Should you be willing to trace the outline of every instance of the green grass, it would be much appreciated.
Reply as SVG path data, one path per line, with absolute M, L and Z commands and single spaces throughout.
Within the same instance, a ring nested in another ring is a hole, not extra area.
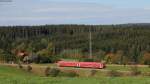
M 80 68 L 66 67 L 60 67 L 62 68 L 58 67 L 57 66 L 56 64 L 32 64 L 32 66 L 36 66 L 37 68 L 33 71 L 35 72 L 39 74 L 39 75 L 43 75 L 43 73 L 39 73 L 42 71 L 43 72 L 45 68 L 42 68 L 48 66 L 52 68 L 55 68 L 53 67 L 58 68 L 59 68 L 63 70 L 73 70 L 77 72 L 79 75 L 80 73 L 80 77 L 88 77 L 92 69 L 86 68 Z M 97 71 L 96 75 L 93 76 L 96 77 L 102 77 L 107 76 L 107 74 L 109 70 L 113 70 L 121 72 L 123 74 L 125 75 L 123 76 L 129 76 L 131 71 L 132 71 L 131 68 L 132 67 L 134 66 L 130 65 L 126 65 L 126 67 L 125 67 L 122 65 L 108 65 L 107 63 L 107 67 L 104 69 L 94 69 Z M 149 71 L 150 73 L 150 68 L 147 67 L 149 66 L 143 65 L 138 65 L 138 71 L 141 71 L 141 75 L 145 75 L 143 76 L 150 74 Z M 39 69 L 36 69 L 40 67 L 43 67 Z
M 107 67 L 103 70 L 112 70 L 125 71 L 130 71 L 132 66 L 133 65 L 126 65 L 124 68 L 124 65 L 115 65 L 111 64 L 113 65 L 109 64 L 106 64 Z M 148 68 L 148 65 L 138 65 L 140 66 L 137 65 L 139 70 L 142 72 L 150 72 L 150 68 Z M 56 67 L 58 65 L 56 64 L 35 64 L 33 65 L 40 66 L 45 66 Z M 81 69 L 82 69 L 82 68 L 81 67 Z
M 26 72 L 23 70 L 18 69 L 13 67 L 3 66 L 0 65 L 0 77 L 1 77 L 5 76 L 3 77 L 7 76 L 11 77 L 12 76 L 23 76 L 21 75 L 26 76 L 33 76 L 35 74 L 31 74 L 27 72 Z
M 87 77 L 70 78 L 64 77 L 58 77 L 54 78 L 50 77 L 41 77 L 37 75 L 29 73 L 23 70 L 18 69 L 13 67 L 4 66 L 0 65 L 0 84 L 149 84 L 150 82 L 150 78 L 148 77 L 89 77 L 91 78 Z
M 113 70 L 126 71 L 130 71 L 132 66 L 126 65 L 126 67 L 125 67 L 122 65 L 108 65 L 106 68 L 106 70 Z M 150 68 L 147 67 L 149 66 L 142 65 L 144 66 L 139 66 L 141 65 L 137 66 L 140 71 L 143 72 L 150 72 Z

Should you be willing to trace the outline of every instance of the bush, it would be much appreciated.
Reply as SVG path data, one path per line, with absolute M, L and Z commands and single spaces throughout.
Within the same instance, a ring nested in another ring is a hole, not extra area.
M 55 63 L 61 59 L 57 56 L 52 56 L 51 58 L 50 56 L 51 63 Z
M 60 70 L 56 68 L 52 68 L 51 70 L 50 68 L 49 75 L 53 77 L 57 77 L 59 75 L 60 71 Z
M 31 72 L 32 68 L 29 64 L 27 67 L 27 71 L 30 72 Z
M 143 76 L 147 76 L 150 77 L 150 72 L 146 72 L 142 73 Z
M 68 77 L 78 77 L 79 75 L 74 71 L 70 71 L 66 72 L 61 72 L 60 71 L 59 76 Z
M 96 59 L 87 58 L 84 58 L 80 59 L 80 61 L 87 62 L 94 62 L 95 60 Z
M 50 74 L 50 67 L 46 67 L 45 72 L 45 76 L 49 76 Z
M 69 77 L 78 77 L 79 75 L 75 72 L 70 72 L 66 75 Z
M 139 71 L 137 66 L 135 65 L 133 66 L 131 66 L 131 74 L 132 76 L 136 76 L 141 74 L 141 71 Z
M 24 67 L 20 64 L 22 63 L 18 63 L 18 67 L 21 69 Z
M 39 56 L 39 60 L 41 60 L 38 62 L 43 63 L 54 63 L 58 61 L 60 59 L 56 56 L 45 57 L 43 56 Z
M 65 77 L 78 77 L 79 75 L 74 71 L 60 71 L 59 69 L 55 68 L 46 67 L 45 72 L 45 76 L 48 76 L 55 77 L 59 76 L 62 77 L 60 76 Z
M 121 76 L 121 73 L 115 70 L 111 70 L 108 72 L 108 76 L 113 77 L 117 77 Z
M 96 70 L 91 70 L 90 72 L 90 76 L 94 76 L 97 72 Z

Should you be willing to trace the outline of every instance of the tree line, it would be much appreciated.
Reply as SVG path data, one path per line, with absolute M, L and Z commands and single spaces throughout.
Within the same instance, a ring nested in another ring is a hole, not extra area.
M 149 64 L 150 58 L 150 24 L 122 24 L 120 25 L 52 25 L 30 26 L 1 26 L 0 29 L 0 58 L 8 62 L 13 60 L 14 61 L 16 60 L 16 56 L 18 52 L 26 52 L 28 56 L 31 60 L 32 59 L 36 58 L 36 61 L 41 62 L 53 62 L 52 58 L 53 59 L 58 58 L 79 59 L 84 59 L 89 58 L 89 31 L 93 32 L 92 33 L 92 45 L 93 57 L 94 61 L 105 61 L 108 63 L 114 63 L 121 64 L 135 62 L 133 63 Z M 24 59 L 26 58 L 22 58 L 22 60 Z

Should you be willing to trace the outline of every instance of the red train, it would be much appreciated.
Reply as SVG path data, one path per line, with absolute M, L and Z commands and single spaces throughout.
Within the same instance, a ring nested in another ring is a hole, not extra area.
M 75 67 L 84 68 L 88 68 L 101 69 L 105 68 L 105 64 L 104 63 L 94 62 L 72 62 L 64 61 L 60 61 L 57 63 L 59 67 Z

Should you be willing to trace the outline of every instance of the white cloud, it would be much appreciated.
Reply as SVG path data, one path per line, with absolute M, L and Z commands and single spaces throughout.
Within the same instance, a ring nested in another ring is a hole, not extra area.
M 122 9 L 124 10 L 120 9 L 116 9 L 110 10 L 106 12 L 102 13 L 104 12 L 95 11 L 99 9 L 95 9 L 94 8 L 95 12 L 89 10 L 88 12 L 86 11 L 87 12 L 83 11 L 86 13 L 77 12 L 69 13 L 71 12 L 65 13 L 60 12 L 56 13 L 57 12 L 53 13 L 54 12 L 50 11 L 45 15 L 37 13 L 26 15 L 10 16 L 9 17 L 0 16 L 0 21 L 34 21 L 38 20 L 36 21 L 50 20 L 48 21 L 54 20 L 58 20 L 56 21 L 63 20 L 87 20 L 87 18 L 90 23 L 90 19 L 100 19 L 104 20 L 109 19 L 111 20 L 113 17 L 113 20 L 117 20 L 126 18 L 127 22 L 128 21 L 132 19 L 136 19 L 139 20 L 143 18 L 143 19 L 146 18 L 144 17 L 149 18 L 145 16 L 147 16 L 150 14 L 150 11 L 148 11 L 140 9 L 141 10 L 137 9 Z M 115 18 L 117 19 L 114 19 Z
M 150 7 L 145 7 L 142 9 L 146 10 L 150 10 Z
M 17 2 L 16 4 L 1 6 L 0 11 L 1 9 L 0 16 L 0 25 L 3 23 L 9 24 L 16 23 L 20 23 L 24 24 L 28 23 L 33 24 L 38 23 L 36 24 L 45 23 L 63 23 L 79 23 L 89 24 L 102 23 L 110 23 L 119 22 L 117 23 L 126 22 L 136 22 L 144 21 L 149 21 L 150 19 L 149 14 L 150 16 L 150 7 L 140 8 L 120 8 L 106 4 L 86 2 L 87 1 L 82 1 L 80 2 L 79 0 L 75 2 L 69 1 L 65 2 L 61 1 L 63 2 L 52 0 L 54 1 L 48 0 L 50 1 L 47 0 L 47 3 L 43 2 L 43 0 L 38 1 L 32 0 L 25 1 L 23 0 L 16 0 L 20 2 Z M 29 3 L 27 2 L 32 1 Z
M 51 4 L 51 3 L 48 5 L 39 7 L 33 10 L 35 12 L 41 13 L 50 12 L 79 12 L 79 13 L 83 11 L 83 12 L 87 11 L 88 13 L 88 11 L 93 12 L 98 12 L 96 11 L 103 12 L 104 12 L 112 10 L 114 8 L 112 6 L 108 6 L 100 4 L 98 4 L 92 3 L 94 4 L 90 3 L 92 4 L 86 3 L 55 3 Z
M 30 21 L 34 20 L 32 21 L 36 20 L 40 21 L 41 20 L 70 20 L 68 19 L 72 20 L 81 19 L 96 18 L 98 16 L 87 16 L 89 15 L 85 16 L 79 16 L 73 15 L 71 16 L 45 16 L 33 17 L 29 16 L 15 17 L 0 17 L 1 18 L 0 21 L 17 21 L 15 20 L 19 21 L 32 20 Z

